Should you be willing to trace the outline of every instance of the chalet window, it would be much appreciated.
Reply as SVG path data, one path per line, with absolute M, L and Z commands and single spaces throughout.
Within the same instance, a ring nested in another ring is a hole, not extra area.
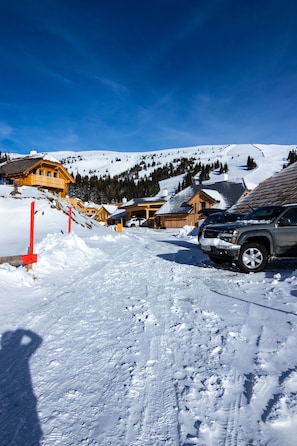
M 206 208 L 206 202 L 201 202 L 201 208 L 204 209 Z
M 55 177 L 53 178 L 57 178 L 57 172 L 54 172 L 53 176 Z
M 51 172 L 49 171 L 47 171 L 47 176 L 50 177 L 51 177 Z
M 43 175 L 44 173 L 43 169 L 40 169 L 39 171 L 39 175 Z

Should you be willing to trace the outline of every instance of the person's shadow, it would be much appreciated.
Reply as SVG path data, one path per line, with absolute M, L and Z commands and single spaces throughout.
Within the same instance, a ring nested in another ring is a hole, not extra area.
M 42 433 L 37 412 L 37 400 L 34 394 L 32 384 L 29 365 L 29 360 L 31 356 L 42 343 L 42 338 L 30 330 L 18 329 L 14 331 L 8 331 L 2 334 L 1 340 L 0 361 L 0 446 L 39 446 L 42 437 Z

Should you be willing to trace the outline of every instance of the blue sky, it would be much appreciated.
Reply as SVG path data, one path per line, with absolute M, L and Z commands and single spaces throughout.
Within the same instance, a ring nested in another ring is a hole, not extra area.
M 32 146 L 39 151 L 84 150 L 146 151 L 206 144 L 252 143 L 297 144 L 297 2 L 292 0 L 55 0 L 0 0 L 0 152 L 28 153 Z

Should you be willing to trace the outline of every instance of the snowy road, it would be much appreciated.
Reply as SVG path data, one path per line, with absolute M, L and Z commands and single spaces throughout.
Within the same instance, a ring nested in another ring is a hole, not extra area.
M 176 232 L 125 228 L 122 234 L 107 232 L 98 235 L 80 237 L 76 235 L 50 236 L 38 245 L 40 261 L 30 273 L 11 268 L 11 276 L 18 275 L 18 281 L 5 282 L 2 289 L 7 297 L 12 293 L 15 304 L 3 308 L 1 320 L 2 332 L 19 328 L 30 330 L 42 338 L 42 343 L 29 360 L 33 391 L 37 399 L 38 418 L 44 439 L 33 438 L 29 446 L 79 446 L 192 446 L 296 445 L 297 431 L 297 273 L 294 267 L 274 265 L 262 273 L 245 275 L 231 269 L 215 267 L 201 252 L 194 237 L 178 237 Z M 12 410 L 10 417 L 11 426 L 27 417 Z M 11 379 L 7 369 L 6 383 Z M 12 353 L 17 357 L 16 347 Z

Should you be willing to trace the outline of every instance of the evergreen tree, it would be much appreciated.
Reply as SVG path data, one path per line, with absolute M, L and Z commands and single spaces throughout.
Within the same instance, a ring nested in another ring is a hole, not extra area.
M 295 163 L 297 160 L 297 154 L 296 150 L 290 150 L 289 154 L 288 155 L 288 165 Z
M 252 157 L 248 156 L 247 161 L 247 170 L 252 170 L 256 168 L 257 167 L 257 163 L 255 161 Z

